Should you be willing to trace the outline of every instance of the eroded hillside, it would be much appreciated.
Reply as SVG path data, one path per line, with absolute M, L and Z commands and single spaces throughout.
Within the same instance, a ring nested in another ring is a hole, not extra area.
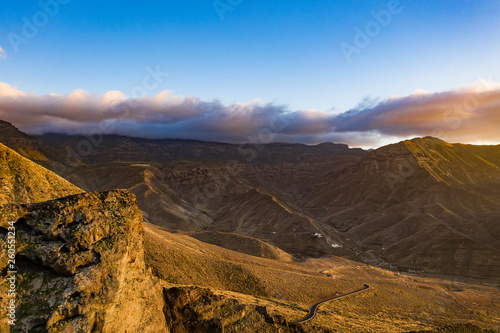
M 91 142 L 90 138 L 59 135 L 45 135 L 39 139 L 27 136 L 3 123 L 3 128 L 15 138 L 7 141 L 23 154 L 23 145 L 36 148 L 42 156 L 56 157 L 43 162 L 86 191 L 102 191 L 120 188 L 129 190 L 136 194 L 140 208 L 148 222 L 170 229 L 198 232 L 203 231 L 222 231 L 255 237 L 292 254 L 297 258 L 317 257 L 334 254 L 387 268 L 405 271 L 409 270 L 498 284 L 500 239 L 500 156 L 499 147 L 452 144 L 430 137 L 408 140 L 369 152 L 333 144 L 311 146 L 287 144 L 252 145 L 236 145 L 208 142 L 169 140 L 149 140 L 116 136 L 103 136 Z M 85 141 L 90 150 L 78 153 L 78 147 Z
M 20 155 L 16 152 L 0 143 L 0 203 L 23 203 L 40 202 L 73 194 L 82 193 L 81 189 L 43 167 Z
M 303 199 L 305 212 L 342 233 L 364 261 L 381 265 L 393 265 L 405 270 L 409 269 L 431 273 L 439 273 L 485 280 L 497 283 L 500 275 L 500 267 L 496 264 L 500 258 L 500 205 L 498 191 L 500 187 L 500 171 L 497 165 L 500 153 L 499 146 L 483 147 L 460 145 L 452 145 L 434 138 L 411 140 L 383 147 L 371 152 L 358 163 L 333 175 Z
M 0 214 L 3 225 L 1 236 L 5 248 L 9 220 L 16 223 L 19 288 L 17 313 L 20 331 L 77 332 L 76 328 L 91 332 L 160 331 L 183 332 L 225 331 L 296 332 L 364 331 L 368 327 L 375 332 L 411 331 L 495 328 L 500 325 L 497 288 L 458 282 L 465 277 L 491 283 L 499 276 L 497 269 L 498 211 L 498 147 L 454 145 L 432 138 L 410 140 L 367 153 L 340 145 L 326 144 L 313 147 L 278 144 L 259 146 L 253 161 L 239 152 L 237 146 L 215 143 L 142 140 L 112 136 L 76 164 L 65 158 L 66 149 L 83 138 L 53 136 L 45 139 L 53 148 L 0 122 L 0 128 L 13 137 L 5 141 L 22 154 L 64 175 L 86 190 L 124 188 L 134 191 L 147 220 L 165 228 L 147 224 L 143 233 L 142 216 L 133 195 L 125 191 L 83 194 L 42 203 L 3 205 Z M 304 316 L 310 303 L 358 289 L 362 282 L 371 284 L 369 292 L 322 306 L 315 321 L 294 326 L 291 322 Z M 34 163 L 6 149 L 20 167 L 4 169 L 15 175 L 7 181 L 29 191 L 31 180 L 47 185 L 30 173 Z M 448 281 L 421 277 L 422 269 L 427 274 L 447 273 Z M 376 268 L 359 261 L 389 267 L 392 271 Z M 67 195 L 65 187 L 48 199 Z M 48 179 L 60 179 L 43 168 Z M 333 252 L 356 261 L 330 256 Z M 42 189 L 34 188 L 33 195 L 43 195 Z M 7 251 L 0 255 L 5 268 Z M 413 270 L 409 275 L 396 271 Z M 8 277 L 4 268 L 2 278 Z

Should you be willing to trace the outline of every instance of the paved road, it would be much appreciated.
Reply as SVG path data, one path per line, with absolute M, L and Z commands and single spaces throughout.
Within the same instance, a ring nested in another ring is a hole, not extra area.
M 305 317 L 300 320 L 294 322 L 292 322 L 297 324 L 306 322 L 314 318 L 320 305 L 321 305 L 327 302 L 339 299 L 359 293 L 365 291 L 370 288 L 367 284 L 363 283 L 364 288 L 353 292 L 334 297 L 314 304 L 309 307 L 309 312 Z

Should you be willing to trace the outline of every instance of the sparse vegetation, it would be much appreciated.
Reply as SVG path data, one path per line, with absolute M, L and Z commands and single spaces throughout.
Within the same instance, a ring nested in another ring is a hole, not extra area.
M 243 304 L 265 304 L 269 311 L 282 314 L 290 321 L 303 317 L 309 305 L 319 300 L 359 289 L 362 283 L 370 283 L 371 291 L 350 298 L 322 305 L 314 322 L 321 327 L 340 330 L 362 331 L 369 326 L 371 332 L 389 332 L 433 329 L 451 323 L 473 323 L 480 327 L 493 328 L 500 326 L 500 303 L 492 303 L 492 299 L 498 299 L 498 291 L 494 288 L 455 282 L 444 283 L 440 280 L 420 277 L 387 271 L 339 258 L 313 259 L 300 263 L 265 259 L 243 254 L 200 242 L 184 235 L 169 233 L 153 226 L 147 226 L 145 238 L 146 261 L 156 275 L 171 284 L 194 285 L 221 290 L 230 290 L 239 294 L 227 294 L 238 298 Z M 264 289 L 252 289 L 243 284 L 232 284 L 235 275 L 254 278 Z M 318 273 L 327 269 L 331 277 Z M 450 288 L 463 291 L 449 292 Z M 476 309 L 471 313 L 470 308 Z
M 16 244 L 20 270 L 18 315 L 24 325 L 37 331 L 64 332 L 110 331 L 110 327 L 154 327 L 154 332 L 174 327 L 192 332 L 193 325 L 205 325 L 206 331 L 311 332 L 479 332 L 500 327 L 500 302 L 498 291 L 498 236 L 500 160 L 498 147 L 473 147 L 449 144 L 433 138 L 411 140 L 370 152 L 329 144 L 312 147 L 279 144 L 267 146 L 255 161 L 247 162 L 233 145 L 194 142 L 158 141 L 111 137 L 91 156 L 65 176 L 89 191 L 127 188 L 136 194 L 146 221 L 157 223 L 144 226 L 134 195 L 124 191 L 94 192 L 31 205 L 0 205 L 0 225 L 17 220 Z M 82 190 L 0 144 L 0 203 L 31 203 L 78 193 Z M 37 143 L 16 150 L 60 171 L 64 161 L 54 157 L 67 142 L 62 141 L 49 148 Z M 362 283 L 370 283 L 370 291 L 322 305 L 315 320 L 298 326 L 289 323 L 304 316 L 310 303 L 359 289 Z M 218 190 L 203 203 L 192 198 L 208 188 Z M 229 159 L 238 161 L 237 170 L 225 179 Z M 123 314 L 143 313 L 149 325 Z M 8 286 L 3 276 L 0 280 L 0 292 L 4 294 Z M 5 268 L 7 256 L 1 251 L 0 262 Z M 414 172 L 402 172 L 409 164 Z M 30 142 L 30 137 L 22 137 L 22 142 Z

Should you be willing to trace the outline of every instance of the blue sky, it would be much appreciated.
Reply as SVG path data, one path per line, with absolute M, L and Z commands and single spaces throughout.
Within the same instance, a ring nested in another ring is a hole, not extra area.
M 500 2 L 492 0 L 478 1 L 401 1 L 396 5 L 391 1 L 307 1 L 219 0 L 232 9 L 219 16 L 212 0 L 194 1 L 93 1 L 60 0 L 58 13 L 48 19 L 34 36 L 22 35 L 27 21 L 36 23 L 37 13 L 43 10 L 38 1 L 23 1 L 4 0 L 1 7 L 0 46 L 5 53 L 0 63 L 0 81 L 25 92 L 66 94 L 80 88 L 93 95 L 117 89 L 127 95 L 144 79 L 147 67 L 157 68 L 169 73 L 168 77 L 147 94 L 153 96 L 165 90 L 172 90 L 174 95 L 197 96 L 203 101 L 218 100 L 222 103 L 248 103 L 256 99 L 286 106 L 290 111 L 315 110 L 338 114 L 349 110 L 368 106 L 396 95 L 405 96 L 419 89 L 435 92 L 445 91 L 481 80 L 500 81 Z M 390 23 L 373 32 L 368 45 L 352 55 L 349 63 L 340 46 L 342 42 L 355 46 L 356 27 L 363 31 L 375 21 L 372 12 L 387 11 L 392 5 L 399 10 L 390 16 Z M 16 45 L 12 41 L 14 35 L 25 39 Z M 56 0 L 42 0 L 42 4 Z

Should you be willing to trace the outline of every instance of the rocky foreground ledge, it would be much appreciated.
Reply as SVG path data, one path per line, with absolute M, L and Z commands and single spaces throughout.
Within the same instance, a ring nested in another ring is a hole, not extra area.
M 144 229 L 142 215 L 137 206 L 134 195 L 128 192 L 116 190 L 104 193 L 88 193 L 32 205 L 0 205 L 0 267 L 2 271 L 0 278 L 0 300 L 1 332 L 91 332 L 168 332 L 165 319 L 163 293 L 159 283 L 145 267 L 143 241 Z M 15 327 L 8 324 L 8 305 L 15 298 Z M 15 244 L 15 268 L 10 266 L 8 249 L 10 244 Z M 9 231 L 16 230 L 15 243 L 9 240 Z M 11 286 L 15 286 L 15 297 L 10 292 Z M 15 276 L 15 284 L 6 278 Z M 18 274 L 8 273 L 13 270 Z

